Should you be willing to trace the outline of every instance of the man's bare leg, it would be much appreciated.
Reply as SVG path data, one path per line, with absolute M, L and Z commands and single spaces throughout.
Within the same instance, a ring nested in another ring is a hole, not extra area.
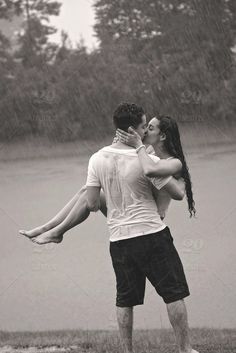
M 119 327 L 120 336 L 122 344 L 124 348 L 124 352 L 127 353 L 133 353 L 132 344 L 132 340 L 133 320 L 133 307 L 116 307 L 117 309 L 117 319 Z
M 167 304 L 166 303 L 169 319 L 174 331 L 179 350 L 179 353 L 191 353 L 192 351 L 190 341 L 189 328 L 188 323 L 187 312 L 184 300 L 182 299 L 177 301 Z
M 59 224 L 55 227 L 50 230 L 35 237 L 31 238 L 32 241 L 40 245 L 52 242 L 56 243 L 60 243 L 62 241 L 64 233 L 70 229 L 83 222 L 89 216 L 90 212 L 87 206 L 87 193 L 85 188 L 83 192 L 65 219 Z M 105 197 L 103 192 L 101 190 L 100 197 L 100 209 L 102 213 L 106 216 L 107 213 Z
M 46 223 L 42 225 L 28 231 L 24 230 L 20 230 L 19 232 L 24 235 L 30 238 L 35 237 L 55 227 L 63 221 L 69 213 L 76 203 L 81 195 L 86 189 L 84 185 L 72 198 L 53 218 Z

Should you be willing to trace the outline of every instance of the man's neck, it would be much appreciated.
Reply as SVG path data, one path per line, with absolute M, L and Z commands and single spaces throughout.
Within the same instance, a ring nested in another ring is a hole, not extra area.
M 123 143 L 119 141 L 111 145 L 111 147 L 119 149 L 134 149 L 134 148 Z

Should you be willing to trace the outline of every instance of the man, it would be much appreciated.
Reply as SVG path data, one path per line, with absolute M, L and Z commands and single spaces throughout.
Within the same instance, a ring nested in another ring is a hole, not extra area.
M 116 297 L 117 317 L 121 339 L 127 353 L 132 353 L 133 305 L 143 305 L 146 276 L 166 303 L 170 321 L 174 329 L 180 353 L 193 353 L 190 343 L 186 310 L 183 298 L 190 294 L 180 259 L 173 243 L 169 228 L 164 224 L 159 215 L 152 191 L 152 185 L 150 179 L 145 176 L 141 168 L 135 149 L 120 142 L 116 142 L 110 146 L 105 147 L 93 154 L 89 161 L 87 182 L 86 184 L 87 190 L 88 206 L 90 210 L 95 212 L 99 209 L 100 189 L 104 190 L 107 206 L 107 222 L 110 233 L 110 252 L 116 277 L 117 296 Z M 146 117 L 142 108 L 130 103 L 121 103 L 114 113 L 113 119 L 115 127 L 127 131 L 129 126 L 133 126 L 142 139 L 146 131 Z M 172 176 L 162 178 L 155 178 L 155 187 L 167 191 L 173 199 L 182 199 L 183 195 L 179 192 L 178 183 Z M 156 156 L 152 156 L 155 161 L 160 159 Z

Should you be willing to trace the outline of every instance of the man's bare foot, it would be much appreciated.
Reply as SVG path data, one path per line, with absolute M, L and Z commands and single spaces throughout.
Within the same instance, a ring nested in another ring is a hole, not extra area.
M 28 231 L 24 230 L 19 230 L 19 233 L 29 238 L 32 238 L 37 236 L 45 232 L 46 231 L 48 230 L 46 229 L 45 228 L 41 226 L 42 227 L 37 227 L 33 229 Z
M 58 243 L 62 242 L 63 238 L 63 234 L 62 234 L 57 231 L 53 229 L 32 238 L 31 237 L 31 241 L 40 245 L 46 244 L 49 243 Z

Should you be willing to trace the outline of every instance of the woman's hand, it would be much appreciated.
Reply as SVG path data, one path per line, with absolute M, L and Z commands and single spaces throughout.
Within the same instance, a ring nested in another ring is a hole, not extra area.
M 116 136 L 118 137 L 119 141 L 128 145 L 132 147 L 137 148 L 143 144 L 141 138 L 137 132 L 131 127 L 128 128 L 129 133 L 126 132 L 120 129 L 117 129 L 116 132 Z

